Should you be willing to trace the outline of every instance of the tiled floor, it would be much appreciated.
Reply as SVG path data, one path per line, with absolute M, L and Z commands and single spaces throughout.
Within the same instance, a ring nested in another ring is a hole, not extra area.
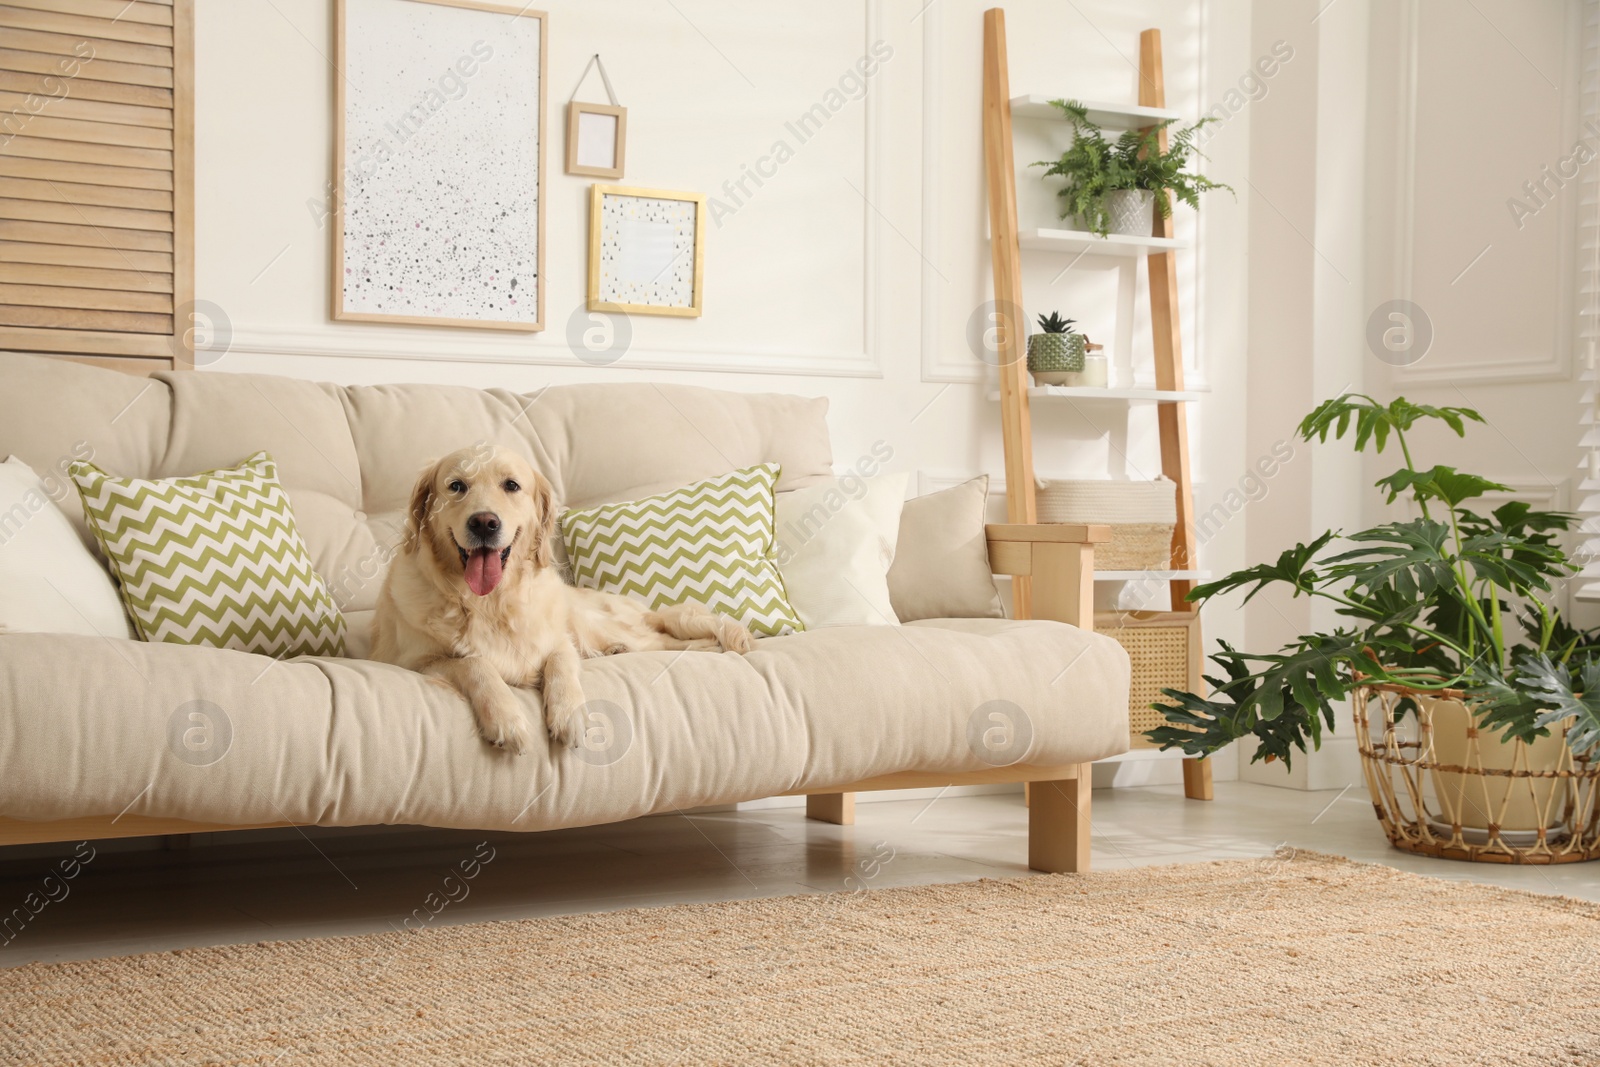
M 618 825 L 527 835 L 491 835 L 436 831 L 319 831 L 220 835 L 181 851 L 133 851 L 110 843 L 9 942 L 0 944 L 0 966 L 131 953 L 198 945 L 362 933 L 428 921 L 443 924 L 690 902 L 1025 875 L 1026 815 L 1019 793 L 859 804 L 855 827 L 808 823 L 798 808 L 648 818 Z M 1600 863 L 1531 869 L 1435 861 L 1389 849 L 1362 792 L 1307 793 L 1241 783 L 1219 783 L 1214 803 L 1186 802 L 1175 787 L 1095 791 L 1094 863 L 1100 868 L 1267 855 L 1282 844 L 1373 861 L 1443 878 L 1475 880 L 1600 900 Z M 72 846 L 0 851 L 0 917 L 13 913 Z M 445 882 L 487 837 L 494 854 L 470 881 Z M 433 916 L 427 908 L 432 901 L 456 897 Z

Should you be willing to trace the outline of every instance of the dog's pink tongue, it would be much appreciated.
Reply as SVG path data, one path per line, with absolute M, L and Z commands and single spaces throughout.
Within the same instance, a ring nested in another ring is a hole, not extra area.
M 465 569 L 465 580 L 474 593 L 479 596 L 486 596 L 497 586 L 502 576 L 502 565 L 499 551 L 481 547 L 470 554 Z

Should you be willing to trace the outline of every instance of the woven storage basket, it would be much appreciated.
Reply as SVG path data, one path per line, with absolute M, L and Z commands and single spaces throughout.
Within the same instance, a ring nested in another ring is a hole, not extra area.
M 1356 737 L 1367 784 L 1380 822 L 1394 848 L 1455 860 L 1520 864 L 1551 864 L 1600 859 L 1600 766 L 1587 755 L 1575 755 L 1564 741 L 1568 724 L 1557 724 L 1549 737 L 1530 745 L 1451 718 L 1477 717 L 1460 702 L 1464 694 L 1445 692 L 1452 700 L 1431 700 L 1412 691 L 1384 684 L 1358 688 L 1352 696 Z M 1404 697 L 1416 700 L 1415 710 L 1401 710 Z
M 1151 481 L 1073 480 L 1039 481 L 1036 494 L 1037 520 L 1045 523 L 1106 524 L 1112 528 L 1112 541 L 1096 546 L 1094 563 L 1097 570 L 1132 570 L 1165 569 L 1170 566 L 1172 539 L 1176 523 L 1176 488 L 1174 482 L 1164 478 Z
M 1131 612 L 1096 614 L 1095 630 L 1115 640 L 1129 653 L 1132 670 L 1129 699 L 1130 745 L 1137 750 L 1156 747 L 1144 736 L 1145 731 L 1167 724 L 1163 715 L 1151 707 L 1154 702 L 1170 703 L 1162 691 L 1168 688 L 1189 692 L 1200 692 L 1200 645 L 1197 614 L 1189 613 Z

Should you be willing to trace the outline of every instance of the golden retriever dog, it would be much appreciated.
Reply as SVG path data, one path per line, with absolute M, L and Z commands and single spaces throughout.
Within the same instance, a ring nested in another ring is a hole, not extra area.
M 626 597 L 568 586 L 551 562 L 557 518 L 550 484 L 519 454 L 481 445 L 445 455 L 422 473 L 412 493 L 405 537 L 384 581 L 373 623 L 372 658 L 440 678 L 466 696 L 485 740 L 519 754 L 530 747 L 537 735 L 511 687 L 541 687 L 546 731 L 553 742 L 571 746 L 578 742 L 583 698 L 579 665 L 584 658 L 628 652 L 665 650 L 750 651 L 752 637 L 740 622 L 698 605 L 683 604 L 656 611 Z

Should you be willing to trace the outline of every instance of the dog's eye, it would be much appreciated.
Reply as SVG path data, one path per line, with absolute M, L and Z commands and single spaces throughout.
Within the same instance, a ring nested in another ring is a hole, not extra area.
M 467 485 L 459 479 L 449 482 L 448 488 L 451 492 L 459 494 L 464 493 L 467 489 Z
M 521 488 L 519 483 L 512 479 L 508 479 L 503 484 L 503 489 L 509 493 L 517 493 Z

